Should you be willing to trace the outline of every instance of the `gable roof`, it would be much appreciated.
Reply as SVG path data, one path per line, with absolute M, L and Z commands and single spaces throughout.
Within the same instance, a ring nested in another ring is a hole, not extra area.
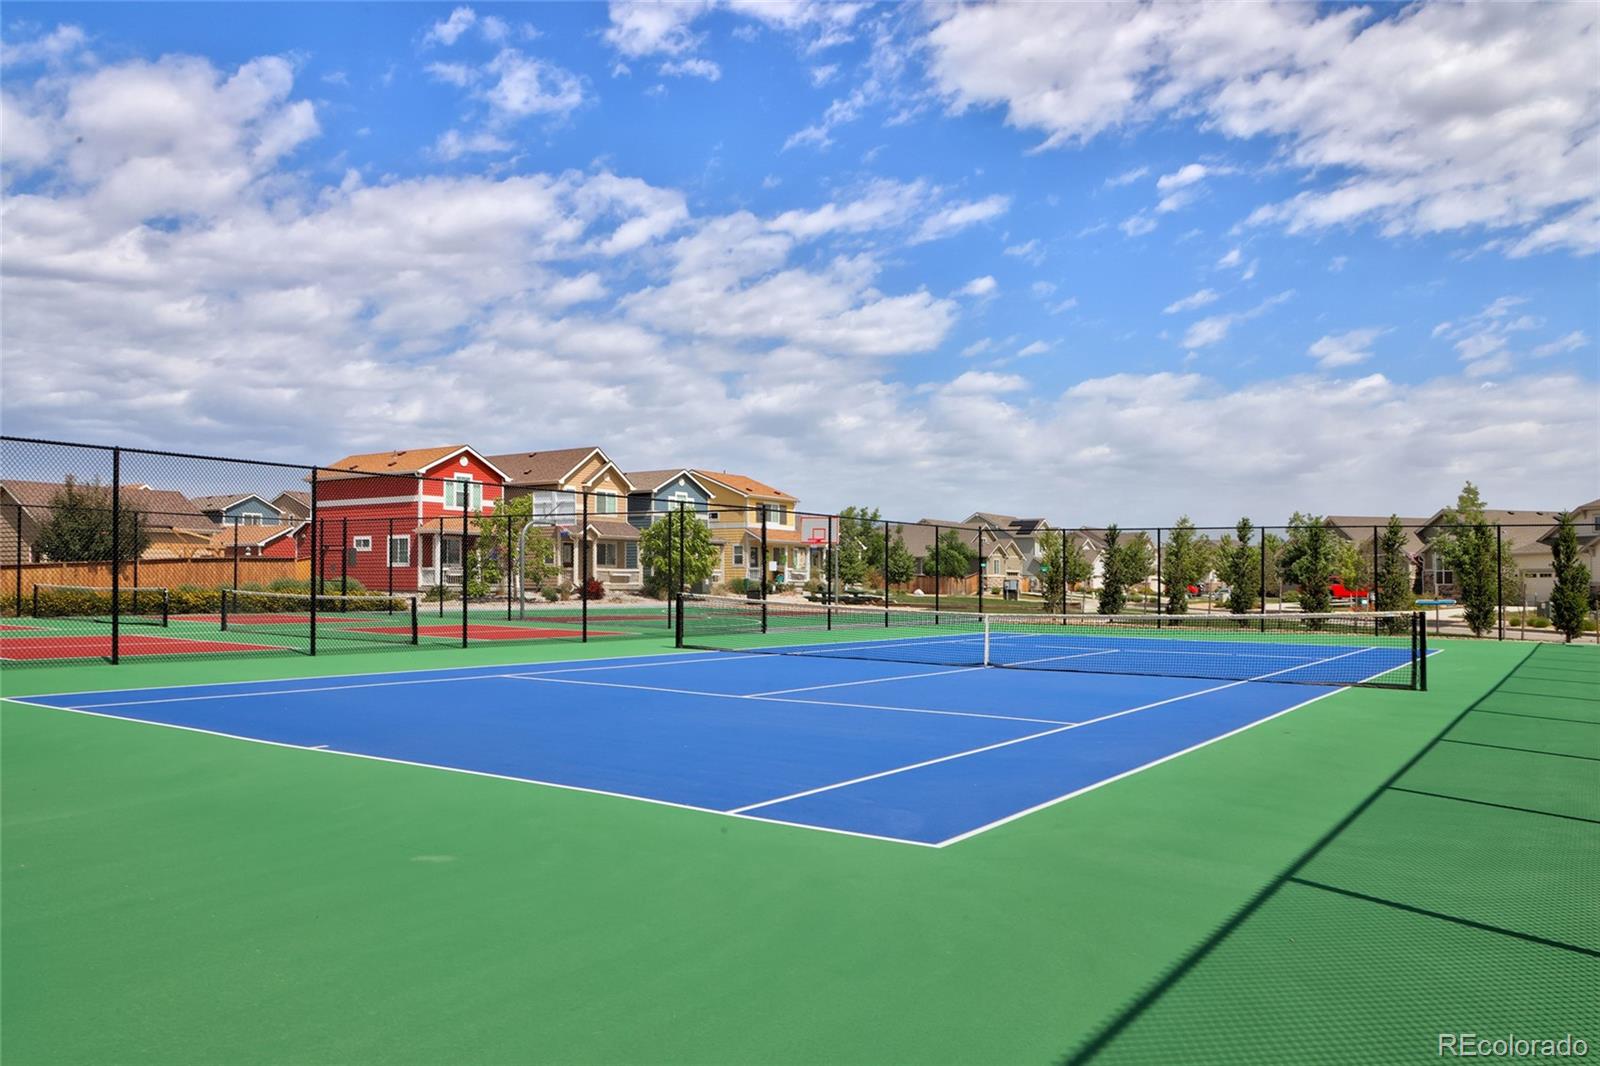
M 254 499 L 273 509 L 278 510 L 270 501 L 255 493 L 191 497 L 191 501 L 203 512 L 215 510 L 221 512 L 226 511 L 229 507 L 247 500 Z
M 1484 521 L 1491 526 L 1500 526 L 1503 547 L 1514 549 L 1525 548 L 1537 543 L 1557 524 L 1557 511 L 1543 511 L 1484 509 Z M 1441 509 L 1418 531 L 1425 543 L 1433 538 L 1428 534 L 1436 532 L 1445 526 L 1444 518 L 1449 509 Z
M 286 490 L 275 495 L 271 502 L 274 506 L 278 506 L 279 501 L 287 497 L 289 501 L 308 511 L 311 503 L 311 497 L 309 492 L 292 490 Z
M 210 548 L 224 550 L 233 548 L 236 544 L 242 547 L 262 547 L 284 536 L 296 533 L 307 525 L 307 521 L 271 525 L 249 526 L 230 526 L 212 533 L 210 540 Z
M 691 472 L 745 496 L 761 496 L 794 501 L 795 497 L 776 488 L 744 475 L 722 471 L 696 469 Z
M 709 492 L 710 488 L 694 470 L 686 468 L 667 468 L 667 469 L 625 472 L 623 475 L 636 490 L 654 492 L 669 482 L 675 480 L 681 475 L 688 477 Z
M 1325 517 L 1324 522 L 1352 542 L 1359 543 L 1372 538 L 1375 526 L 1380 538 L 1389 521 L 1389 516 L 1366 516 L 1330 515 Z M 1421 529 L 1429 523 L 1430 519 L 1425 517 L 1409 517 L 1401 516 L 1400 520 L 1405 527 L 1405 538 L 1404 551 L 1414 556 L 1423 551 L 1424 543 L 1420 535 Z
M 488 461 L 505 472 L 509 484 L 516 486 L 534 486 L 563 483 L 591 456 L 598 453 L 609 462 L 602 449 L 597 446 L 578 447 L 502 454 L 488 457 Z
M 120 495 L 122 506 L 139 511 L 147 528 L 214 531 L 216 524 L 208 518 L 186 497 L 176 491 L 154 489 L 145 485 L 122 485 Z M 48 519 L 52 500 L 66 488 L 65 483 L 42 482 L 8 479 L 0 482 L 0 486 L 13 502 L 23 506 L 25 514 L 36 521 Z M 98 485 L 100 489 L 109 493 L 109 485 Z M 83 487 L 90 487 L 91 483 L 80 483 Z
M 482 456 L 469 446 L 465 444 L 358 454 L 347 456 L 326 466 L 325 471 L 408 476 L 419 476 L 444 461 L 468 451 L 504 479 L 506 475 L 493 459 Z

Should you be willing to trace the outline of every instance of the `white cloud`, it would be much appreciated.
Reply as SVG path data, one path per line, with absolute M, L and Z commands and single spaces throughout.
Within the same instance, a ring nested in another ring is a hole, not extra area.
M 1157 181 L 1158 191 L 1167 192 L 1189 186 L 1201 181 L 1208 175 L 1208 169 L 1204 164 L 1192 163 L 1184 166 L 1175 172 L 1160 176 Z
M 1009 210 L 1011 197 L 1001 195 L 992 195 L 981 200 L 948 205 L 925 219 L 913 238 L 913 244 L 947 237 L 969 227 L 995 218 Z
M 1044 299 L 1056 293 L 1057 287 L 1054 283 L 1048 281 L 1041 280 L 1031 283 L 1030 292 L 1037 298 Z
M 813 87 L 819 87 L 831 81 L 838 72 L 839 68 L 838 64 L 829 64 L 810 68 L 809 75 Z
M 1004 249 L 1004 254 L 1034 261 L 1042 258 L 1040 242 L 1035 238 L 1020 244 L 1009 246 Z
M 1377 19 L 1367 8 L 1284 5 L 1077 4 L 950 6 L 939 10 L 926 40 L 933 83 L 952 111 L 1001 106 L 1009 126 L 1041 132 L 1045 149 L 1081 143 L 1127 126 L 1198 113 L 1207 128 L 1239 140 L 1266 138 L 1278 145 L 1284 166 L 1318 179 L 1297 196 L 1257 210 L 1251 219 L 1297 232 L 1371 223 L 1390 235 L 1486 230 L 1510 236 L 1493 244 L 1513 256 L 1560 248 L 1586 254 L 1600 247 L 1600 196 L 1593 181 L 1600 133 L 1592 76 L 1600 10 L 1588 3 L 1524 7 L 1419 3 Z
M 1076 297 L 1068 297 L 1046 307 L 1047 314 L 1055 315 L 1059 315 L 1078 306 L 1078 301 Z
M 943 386 L 943 391 L 950 394 L 972 394 L 989 395 L 1018 391 L 1027 388 L 1026 380 L 1016 375 L 1010 375 L 984 371 L 967 371 Z
M 0 66 L 14 69 L 36 63 L 57 64 L 79 53 L 87 43 L 86 35 L 80 27 L 68 24 L 61 24 L 48 34 L 30 39 L 16 40 L 21 35 L 14 26 L 9 35 L 13 40 L 0 43 Z
M 1244 311 L 1208 317 L 1197 321 L 1188 328 L 1181 345 L 1191 352 L 1214 345 L 1225 339 L 1233 326 L 1239 323 L 1259 318 L 1273 308 L 1285 302 L 1294 295 L 1291 289 L 1270 297 L 1254 307 Z
M 610 25 L 604 35 L 606 41 L 622 55 L 631 58 L 655 54 L 677 55 L 696 47 L 698 40 L 689 28 L 693 21 L 710 9 L 710 3 L 690 1 L 680 3 L 622 2 L 614 0 L 609 6 Z
M 424 69 L 427 73 L 437 80 L 462 88 L 468 87 L 476 82 L 481 75 L 478 69 L 466 64 L 437 62 L 428 64 Z
M 1469 376 L 1478 377 L 1507 372 L 1513 366 L 1514 356 L 1512 344 L 1517 334 L 1536 330 L 1542 326 L 1541 319 L 1518 310 L 1529 302 L 1527 297 L 1509 296 L 1497 297 L 1478 312 L 1458 321 L 1441 323 L 1432 330 L 1432 337 L 1450 339 Z
M 1117 225 L 1128 237 L 1135 237 L 1145 235 L 1157 228 L 1157 223 L 1142 212 L 1129 217 Z
M 1380 328 L 1363 328 L 1339 334 L 1323 336 L 1309 347 L 1307 355 L 1316 360 L 1320 369 L 1332 369 L 1357 364 L 1371 358 L 1371 347 L 1374 341 L 1386 331 Z
M 468 7 L 458 7 L 453 10 L 447 19 L 435 23 L 424 36 L 424 44 L 438 43 L 447 46 L 453 45 L 478 20 L 475 11 Z
M 515 49 L 504 49 L 487 65 L 486 70 L 497 77 L 497 81 L 484 92 L 484 97 L 493 109 L 503 116 L 515 119 L 536 115 L 564 115 L 580 106 L 585 99 L 581 81 L 576 75 L 554 64 L 526 55 Z
M 786 211 L 771 220 L 770 228 L 802 239 L 809 239 L 832 232 L 860 232 L 904 224 L 933 198 L 936 192 L 922 181 L 904 183 L 881 179 L 868 184 L 855 198 L 840 202 L 830 202 L 816 209 Z
M 992 338 L 982 338 L 961 349 L 960 356 L 971 358 L 989 351 L 995 346 Z
M 1240 247 L 1234 247 L 1218 260 L 1216 266 L 1220 269 L 1232 268 L 1238 266 L 1242 259 L 1242 253 Z
M 512 147 L 511 143 L 485 130 L 466 134 L 452 128 L 439 136 L 434 146 L 434 155 L 443 160 L 454 160 L 468 154 L 497 154 L 507 151 Z
M 1149 174 L 1150 170 L 1149 166 L 1140 166 L 1120 173 L 1106 179 L 1104 183 L 1106 187 L 1118 187 L 1132 184 Z
M 975 277 L 958 290 L 958 294 L 980 298 L 991 296 L 998 290 L 998 283 L 994 277 L 986 275 L 979 277 Z
M 1561 354 L 1577 350 L 1586 346 L 1590 342 L 1588 337 L 1582 330 L 1575 330 L 1553 341 L 1534 347 L 1530 354 L 1537 358 L 1544 358 L 1552 355 Z
M 1334 257 L 1329 261 L 1328 268 L 1329 272 L 1334 273 L 1341 273 L 1349 260 L 1347 256 L 1340 255 Z
M 695 77 L 714 82 L 721 78 L 721 68 L 716 62 L 701 58 L 686 58 L 666 61 L 659 66 L 659 71 L 663 76 L 676 77 Z
M 1037 340 L 1019 349 L 1016 355 L 1020 358 L 1027 358 L 1046 353 L 1051 349 L 1051 345 L 1041 340 Z
M 1164 308 L 1163 314 L 1173 314 L 1197 309 L 1213 302 L 1218 298 L 1218 294 L 1213 290 L 1206 288 L 1173 302 Z

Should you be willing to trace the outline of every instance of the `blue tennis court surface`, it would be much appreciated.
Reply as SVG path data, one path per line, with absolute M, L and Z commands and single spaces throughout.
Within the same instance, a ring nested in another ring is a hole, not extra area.
M 743 817 L 925 845 L 945 845 L 1250 726 L 1332 691 L 1276 683 L 946 667 L 867 660 L 714 653 L 30 697 L 26 702 L 299 747 L 392 760 L 611 794 Z

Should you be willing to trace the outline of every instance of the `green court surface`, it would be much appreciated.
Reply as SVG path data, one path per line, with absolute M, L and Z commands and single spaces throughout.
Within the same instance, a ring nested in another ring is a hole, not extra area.
M 1600 925 L 1591 897 L 1600 874 L 1598 649 L 1445 641 L 1430 665 L 1430 692 L 1347 690 L 1130 777 L 943 849 L 917 848 L 514 782 L 258 744 L 9 702 L 0 711 L 3 841 L 0 917 L 0 1055 L 6 1063 L 431 1062 L 934 1063 L 1436 1061 L 1439 1031 L 1583 1036 L 1599 1045 Z M 7 669 L 5 695 L 670 652 L 666 639 L 167 662 Z

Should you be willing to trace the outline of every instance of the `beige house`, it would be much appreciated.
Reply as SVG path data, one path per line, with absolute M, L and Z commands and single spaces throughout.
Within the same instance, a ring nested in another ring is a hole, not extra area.
M 1576 527 L 1579 560 L 1589 569 L 1591 594 L 1600 592 L 1600 499 L 1595 499 L 1574 508 L 1570 513 Z M 1541 537 L 1541 541 L 1552 554 L 1551 582 L 1552 590 L 1554 582 L 1553 551 L 1560 526 L 1555 526 Z M 1530 592 L 1530 602 L 1535 602 Z
M 189 559 L 209 555 L 211 535 L 219 528 L 181 493 L 138 484 L 121 486 L 121 507 L 137 513 L 140 531 L 147 544 L 141 559 Z M 35 545 L 43 525 L 49 521 L 53 502 L 66 490 L 66 484 L 8 479 L 0 482 L 0 560 L 7 565 L 43 561 L 70 562 L 78 560 L 46 560 Z M 109 486 L 104 488 L 109 501 Z
M 557 539 L 561 581 L 576 585 L 582 572 L 577 558 L 584 541 L 583 521 L 586 508 L 590 576 L 612 591 L 637 591 L 644 586 L 639 557 L 639 530 L 628 521 L 628 500 L 635 487 L 619 467 L 597 446 L 493 455 L 487 459 L 505 474 L 507 499 L 530 495 L 535 518 L 550 525 Z
M 1527 604 L 1540 607 L 1548 601 L 1555 582 L 1550 543 L 1546 540 L 1555 532 L 1557 511 L 1541 511 L 1485 509 L 1484 518 L 1488 524 L 1499 529 L 1499 550 L 1512 560 L 1523 581 Z M 1442 509 L 1422 526 L 1418 534 L 1425 545 L 1422 554 L 1422 585 L 1424 595 L 1451 598 L 1459 593 L 1454 573 L 1438 551 L 1430 543 L 1448 529 L 1448 509 Z
M 714 584 L 741 578 L 759 583 L 762 572 L 762 531 L 765 526 L 769 588 L 801 587 L 813 578 L 823 579 L 823 544 L 818 542 L 796 511 L 797 498 L 744 474 L 698 469 L 691 472 L 710 491 L 706 515 L 714 539 L 722 548 Z
M 1323 523 L 1342 539 L 1355 545 L 1357 551 L 1365 561 L 1369 570 L 1373 570 L 1374 536 L 1375 531 L 1380 542 L 1391 516 L 1355 515 L 1328 515 Z M 1404 550 L 1409 564 L 1409 576 L 1414 586 L 1423 562 L 1426 545 L 1421 535 L 1422 531 L 1430 522 L 1430 518 L 1399 516 L 1405 528 Z

